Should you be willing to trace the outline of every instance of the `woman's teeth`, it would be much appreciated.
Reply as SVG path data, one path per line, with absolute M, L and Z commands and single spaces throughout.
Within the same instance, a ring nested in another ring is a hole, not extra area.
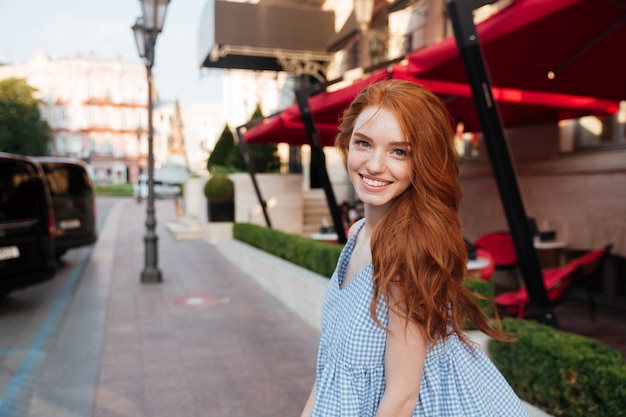
M 390 184 L 390 182 L 379 181 L 370 179 L 363 177 L 363 181 L 368 185 L 376 187 L 381 187 Z

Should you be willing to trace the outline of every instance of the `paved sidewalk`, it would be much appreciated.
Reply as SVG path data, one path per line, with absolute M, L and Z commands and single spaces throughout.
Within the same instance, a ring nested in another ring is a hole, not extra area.
M 65 321 L 56 338 L 57 348 L 38 384 L 27 417 L 290 417 L 299 416 L 313 382 L 319 333 L 218 252 L 216 247 L 201 240 L 176 240 L 164 225 L 176 218 L 174 203 L 170 200 L 156 200 L 159 265 L 164 281 L 158 284 L 140 284 L 140 274 L 144 264 L 145 202 L 139 205 L 134 199 L 118 199 L 111 208 L 74 297 Z M 532 417 L 547 416 L 539 410 L 528 406 Z
M 118 204 L 112 209 L 92 256 L 93 262 L 103 263 L 101 273 L 109 274 L 109 298 L 93 417 L 181 417 L 298 416 L 313 382 L 318 333 L 222 257 L 214 247 L 201 240 L 175 240 L 164 226 L 167 220 L 176 219 L 172 200 L 156 201 L 159 266 L 164 277 L 161 284 L 141 284 L 139 279 L 144 260 L 145 205 L 129 199 Z

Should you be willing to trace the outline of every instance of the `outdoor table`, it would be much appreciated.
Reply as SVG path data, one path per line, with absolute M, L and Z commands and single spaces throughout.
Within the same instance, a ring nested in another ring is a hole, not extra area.
M 338 234 L 336 233 L 314 233 L 310 235 L 310 238 L 314 240 L 323 241 L 329 243 L 338 243 Z
M 542 268 L 561 266 L 565 264 L 564 250 L 567 246 L 567 241 L 558 240 L 542 241 L 538 238 L 535 238 L 533 242 L 535 248 Z

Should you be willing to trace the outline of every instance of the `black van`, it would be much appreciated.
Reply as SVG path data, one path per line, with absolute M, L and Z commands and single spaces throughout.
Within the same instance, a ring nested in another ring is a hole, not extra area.
M 52 278 L 56 270 L 56 264 L 54 248 L 55 229 L 52 202 L 45 176 L 40 165 L 31 158 L 0 152 L 0 295 L 6 294 L 16 289 L 23 288 Z
M 56 232 L 55 241 L 57 259 L 63 256 L 67 250 L 91 244 L 97 240 L 95 188 L 88 174 L 86 164 L 78 159 L 63 157 L 35 157 L 42 167 L 46 175 L 52 199 Z

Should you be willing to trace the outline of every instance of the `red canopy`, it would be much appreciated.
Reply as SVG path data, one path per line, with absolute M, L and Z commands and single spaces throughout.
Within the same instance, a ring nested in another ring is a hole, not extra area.
M 477 29 L 494 87 L 493 92 L 505 127 L 548 123 L 591 115 L 614 114 L 618 108 L 617 100 L 626 99 L 626 81 L 624 74 L 626 55 L 622 51 L 626 42 L 626 8 L 610 0 L 518 0 L 511 5 L 478 25 Z M 464 122 L 466 131 L 480 131 L 480 125 L 463 64 L 454 38 L 450 37 L 439 43 L 409 55 L 408 66 L 397 64 L 389 71 L 385 69 L 340 90 L 318 94 L 308 101 L 323 145 L 332 145 L 337 123 L 343 110 L 364 86 L 388 77 L 408 79 L 423 84 L 443 99 L 456 122 Z M 249 130 L 244 135 L 244 140 L 251 142 L 286 142 L 294 144 L 308 143 L 297 105 L 292 105 L 279 116 Z M 547 78 L 550 71 L 557 73 L 553 79 Z
M 309 102 L 322 145 L 327 146 L 333 145 L 339 119 L 343 111 L 361 89 L 367 85 L 386 78 L 404 79 L 422 84 L 440 97 L 448 107 L 455 122 L 463 122 L 467 131 L 475 132 L 481 129 L 469 84 L 433 80 L 414 77 L 406 66 L 398 64 L 378 72 L 349 86 L 335 91 L 321 93 L 311 98 Z M 497 100 L 502 118 L 506 127 L 550 123 L 565 119 L 577 118 L 592 114 L 599 115 L 614 114 L 617 110 L 617 102 L 578 96 L 493 87 L 493 96 Z M 244 141 L 251 142 L 305 144 L 309 142 L 297 105 L 292 105 L 284 110 L 281 114 L 265 121 L 244 133 Z
M 614 100 L 626 100 L 626 80 L 624 75 L 626 68 L 626 5 L 622 2 L 606 0 L 518 0 L 510 6 L 476 26 L 493 86 L 578 95 Z M 409 55 L 409 67 L 411 72 L 423 78 L 467 83 L 466 73 L 454 38 L 450 37 L 439 43 Z M 551 80 L 548 75 L 552 70 L 556 76 Z
M 387 78 L 387 70 L 380 70 L 365 78 L 357 81 L 346 87 L 331 91 L 318 94 L 310 98 L 309 102 L 322 146 L 333 146 L 339 119 L 345 108 L 364 87 L 372 83 Z M 308 139 L 297 103 L 286 108 L 282 113 L 267 120 L 247 130 L 243 135 L 245 142 L 272 143 L 284 142 L 292 144 L 309 144 Z

